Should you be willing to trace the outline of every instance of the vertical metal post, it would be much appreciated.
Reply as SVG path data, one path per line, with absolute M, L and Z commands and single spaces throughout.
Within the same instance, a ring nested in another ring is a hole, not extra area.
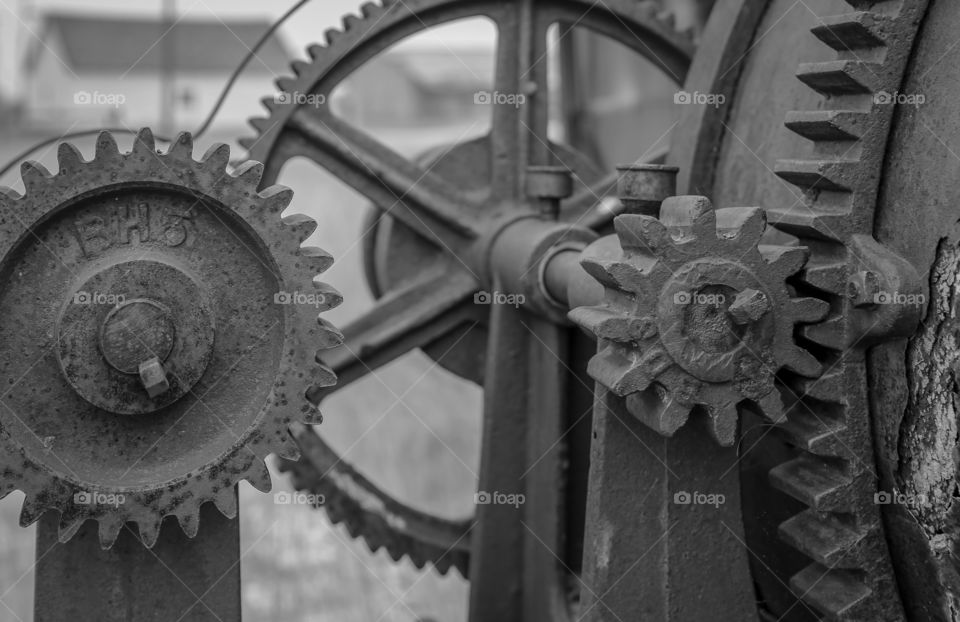
M 176 0 L 162 0 L 161 30 L 160 51 L 161 56 L 159 125 L 161 136 L 169 136 L 174 132 L 175 122 L 174 108 L 176 103 L 175 91 L 175 48 L 176 44 L 174 31 L 176 16 Z
M 139 539 L 134 525 L 123 529 L 113 547 L 107 551 L 100 548 L 96 521 L 88 521 L 70 541 L 64 544 L 58 542 L 58 515 L 47 511 L 38 523 L 35 601 L 35 622 L 54 622 L 96 620 L 100 622 L 172 622 L 239 622 L 241 618 L 239 518 L 227 519 L 211 503 L 201 507 L 198 535 L 191 539 L 185 535 L 174 517 L 165 518 L 158 540 L 153 549 L 147 549 Z

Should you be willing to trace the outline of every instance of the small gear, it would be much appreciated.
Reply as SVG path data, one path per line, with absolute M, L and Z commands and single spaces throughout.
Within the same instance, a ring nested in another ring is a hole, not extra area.
M 293 193 L 280 185 L 258 191 L 263 165 L 250 161 L 228 172 L 229 146 L 214 144 L 200 161 L 194 161 L 192 136 L 180 133 L 165 154 L 158 151 L 149 129 L 138 133 L 131 152 L 121 153 L 109 132 L 99 134 L 94 159 L 86 162 L 77 148 L 64 142 L 59 148 L 59 172 L 55 176 L 33 161 L 22 165 L 25 193 L 0 192 L 0 256 L 4 257 L 0 298 L 0 381 L 5 390 L 0 397 L 0 498 L 16 489 L 25 492 L 20 524 L 29 526 L 47 509 L 60 512 L 60 541 L 68 541 L 86 520 L 97 519 L 102 547 L 110 547 L 125 524 L 135 522 L 146 546 L 154 546 L 163 517 L 174 514 L 188 536 L 196 535 L 201 504 L 212 501 L 228 518 L 237 515 L 236 484 L 243 478 L 264 492 L 272 487 L 264 459 L 271 451 L 290 458 L 299 453 L 287 430 L 293 421 L 317 421 L 318 413 L 306 393 L 335 383 L 334 372 L 316 363 L 306 343 L 321 348 L 337 345 L 343 336 L 317 314 L 340 303 L 340 294 L 313 278 L 331 265 L 333 258 L 319 249 L 300 246 L 317 225 L 302 216 L 280 219 Z
M 638 214 L 621 215 L 615 220 L 616 235 L 607 236 L 586 249 L 581 265 L 606 288 L 606 299 L 603 305 L 574 309 L 569 317 L 597 336 L 600 348 L 587 367 L 591 376 L 614 393 L 627 399 L 628 408 L 643 422 L 664 435 L 673 435 L 697 406 L 707 412 L 713 437 L 724 446 L 735 441 L 739 404 L 748 399 L 772 421 L 783 421 L 783 408 L 773 380 L 780 367 L 811 378 L 819 374 L 822 366 L 810 353 L 794 344 L 794 324 L 818 321 L 828 312 L 828 304 L 815 298 L 793 298 L 785 280 L 800 270 L 808 255 L 804 247 L 759 244 L 767 222 L 760 208 L 731 208 L 715 210 L 706 197 L 684 196 L 669 198 L 662 203 L 660 219 Z

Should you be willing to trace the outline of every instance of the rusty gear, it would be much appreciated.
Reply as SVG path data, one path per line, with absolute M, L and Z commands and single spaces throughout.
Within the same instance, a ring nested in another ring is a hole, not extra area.
M 444 574 L 452 564 L 466 577 L 469 555 L 471 519 L 451 520 L 427 515 L 386 495 L 331 448 L 311 428 L 298 428 L 296 432 L 304 454 L 299 463 L 281 461 L 281 470 L 290 472 L 296 488 L 326 495 L 325 509 L 333 522 L 343 522 L 351 536 L 363 537 L 372 552 L 384 547 L 395 560 L 407 555 L 418 569 L 428 563 Z M 297 104 L 297 98 L 269 97 L 262 99 L 268 116 L 250 119 L 258 136 L 239 140 L 253 158 L 265 163 L 264 181 L 272 184 L 289 158 L 300 155 L 312 158 L 345 182 L 368 196 L 379 195 L 400 203 L 400 197 L 413 202 L 410 187 L 429 187 L 429 179 L 411 176 L 408 165 L 393 152 L 383 155 L 374 142 L 330 113 L 327 105 L 309 109 Z M 393 44 L 429 26 L 482 15 L 496 21 L 505 18 L 514 7 L 498 2 L 463 3 L 450 0 L 387 0 L 381 4 L 363 3 L 356 14 L 345 15 L 341 29 L 326 30 L 324 42 L 308 47 L 309 60 L 292 63 L 293 75 L 279 78 L 276 83 L 280 93 L 321 94 L 329 97 L 339 82 Z M 549 12 L 554 20 L 568 13 L 570 22 L 591 27 L 632 48 L 673 76 L 684 76 L 695 49 L 693 31 L 677 31 L 674 16 L 662 10 L 659 1 L 609 0 L 598 7 L 584 0 L 565 3 L 537 0 L 538 10 Z M 442 151 L 452 163 L 470 157 L 491 158 L 490 140 L 481 138 Z M 570 221 L 579 220 L 594 203 L 597 195 L 585 193 L 586 202 L 571 201 Z M 584 162 L 583 156 L 575 155 L 562 146 L 552 145 L 566 162 Z M 397 270 L 419 270 L 420 262 L 392 262 Z M 475 351 L 484 348 L 486 343 L 465 338 L 462 347 Z M 589 161 L 578 174 L 586 181 L 596 177 Z M 319 145 L 306 127 L 323 130 Z M 469 207 L 455 205 L 466 217 L 475 215 Z M 482 368 L 472 357 L 463 370 Z M 378 178 L 365 189 L 367 171 Z M 430 168 L 438 174 L 445 165 L 433 163 Z M 439 256 L 422 259 L 423 263 L 443 260 Z M 381 284 L 371 281 L 371 288 L 382 292 Z M 448 285 L 451 290 L 463 288 L 453 281 Z M 470 295 L 476 290 L 473 284 L 463 292 Z M 358 169 L 349 161 L 359 159 Z M 478 175 L 484 167 L 473 167 Z M 611 186 L 608 180 L 596 185 Z M 414 237 L 401 232 L 400 238 Z M 458 184 L 473 185 L 460 179 Z
M 901 90 L 928 0 L 902 0 L 890 3 L 848 1 L 858 12 L 825 18 L 811 32 L 838 53 L 835 60 L 801 64 L 796 77 L 824 97 L 819 109 L 788 112 L 785 126 L 814 143 L 814 156 L 778 161 L 775 171 L 781 178 L 803 190 L 803 204 L 770 211 L 771 224 L 816 248 L 801 277 L 805 290 L 833 301 L 833 311 L 824 321 L 804 328 L 800 336 L 820 348 L 818 357 L 831 367 L 816 381 L 793 380 L 790 384 L 799 396 L 781 430 L 801 451 L 800 455 L 772 469 L 769 480 L 776 487 L 810 507 L 778 526 L 781 538 L 812 561 L 789 580 L 792 591 L 831 620 L 901 620 L 906 618 L 896 584 L 912 577 L 896 577 L 888 548 L 898 538 L 884 533 L 882 514 L 874 498 L 879 484 L 872 467 L 880 450 L 874 444 L 866 395 L 848 388 L 863 385 L 868 374 L 864 357 L 852 351 L 883 339 L 864 339 L 878 318 L 871 310 L 859 309 L 866 278 L 876 274 L 868 264 L 873 256 L 888 254 L 873 238 L 876 222 L 878 193 L 896 108 L 888 98 Z M 887 262 L 885 273 L 898 273 L 896 260 Z M 893 330 L 886 339 L 898 337 Z
M 738 405 L 747 399 L 773 421 L 783 420 L 783 408 L 773 380 L 780 367 L 811 378 L 819 374 L 822 367 L 810 353 L 793 343 L 794 325 L 819 320 L 827 313 L 827 304 L 815 298 L 793 298 L 785 281 L 803 266 L 808 252 L 803 247 L 759 245 L 767 221 L 760 208 L 731 208 L 715 210 L 706 197 L 671 197 L 662 203 L 660 219 L 638 214 L 622 215 L 615 220 L 617 235 L 600 240 L 584 252 L 583 267 L 606 287 L 606 302 L 601 306 L 577 308 L 569 317 L 598 336 L 598 354 L 590 360 L 588 371 L 599 383 L 626 399 L 631 412 L 659 433 L 670 436 L 686 422 L 692 409 L 699 406 L 708 414 L 710 434 L 722 445 L 732 445 L 737 433 Z
M 286 428 L 295 420 L 317 421 L 318 412 L 304 394 L 336 382 L 333 372 L 315 362 L 313 348 L 339 344 L 341 333 L 316 315 L 342 300 L 333 289 L 312 280 L 333 262 L 322 250 L 299 246 L 317 226 L 305 217 L 280 218 L 293 193 L 277 185 L 258 192 L 263 165 L 251 161 L 228 173 L 229 147 L 214 144 L 199 162 L 192 158 L 192 136 L 180 133 L 165 154 L 158 151 L 149 129 L 138 133 L 131 152 L 121 153 L 109 132 L 99 134 L 95 157 L 88 162 L 74 145 L 60 144 L 57 175 L 30 161 L 22 166 L 25 194 L 0 193 L 0 236 L 4 267 L 0 297 L 0 339 L 6 351 L 0 360 L 2 469 L 1 497 L 17 489 L 25 493 L 20 524 L 29 526 L 48 510 L 60 512 L 60 541 L 68 541 L 87 519 L 98 520 L 101 546 L 110 548 L 124 524 L 136 523 L 146 547 L 155 544 L 163 517 L 175 515 L 188 537 L 197 534 L 200 506 L 211 501 L 229 518 L 237 514 L 236 484 L 243 478 L 264 492 L 272 487 L 264 459 L 272 451 L 291 458 L 299 453 Z

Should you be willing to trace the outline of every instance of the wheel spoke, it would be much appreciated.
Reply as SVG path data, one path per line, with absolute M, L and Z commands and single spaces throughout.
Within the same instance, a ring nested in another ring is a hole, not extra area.
M 484 420 L 479 493 L 526 496 L 524 504 L 513 505 L 504 497 L 477 504 L 477 523 L 473 531 L 470 572 L 471 578 L 470 619 L 511 621 L 558 618 L 543 613 L 562 610 L 559 584 L 562 568 L 557 556 L 562 555 L 561 440 L 567 372 L 561 360 L 565 354 L 566 330 L 504 304 L 492 308 L 485 387 Z
M 492 102 L 491 150 L 492 154 L 492 196 L 494 200 L 523 199 L 523 178 L 528 165 L 552 163 L 547 138 L 548 104 L 547 79 L 546 37 L 547 24 L 538 17 L 535 0 L 518 0 L 507 5 L 505 12 L 497 16 L 498 36 L 495 72 L 494 92 L 497 96 L 511 98 Z
M 369 311 L 344 328 L 344 345 L 322 352 L 323 362 L 334 370 L 338 377 L 338 385 L 327 390 L 339 389 L 415 348 L 426 346 L 462 324 L 480 319 L 483 308 L 473 304 L 472 296 L 477 291 L 477 284 L 471 276 L 465 273 L 453 274 L 435 271 L 408 286 L 388 293 Z
M 296 150 L 317 162 L 352 187 L 369 198 L 378 208 L 398 219 L 426 239 L 443 248 L 456 249 L 479 234 L 479 223 L 469 217 L 470 210 L 455 207 L 471 203 L 471 198 L 451 187 L 438 176 L 433 175 L 354 127 L 330 114 L 303 108 L 291 118 L 292 140 L 299 141 Z

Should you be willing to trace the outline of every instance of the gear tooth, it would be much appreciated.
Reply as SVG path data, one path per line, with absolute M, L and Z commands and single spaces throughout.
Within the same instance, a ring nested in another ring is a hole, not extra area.
M 785 126 L 795 133 L 812 141 L 850 141 L 860 139 L 865 133 L 867 124 L 869 120 L 869 114 L 852 110 L 817 110 L 813 111 L 794 111 L 788 112 L 785 122 Z
M 99 537 L 101 549 L 106 550 L 110 549 L 115 543 L 124 524 L 122 517 L 116 514 L 107 514 L 102 516 L 98 519 L 99 527 Z
M 645 425 L 665 436 L 671 437 L 688 421 L 691 408 L 690 405 L 684 404 L 666 394 L 662 396 L 655 390 L 651 389 L 627 396 L 626 404 L 630 413 Z
M 321 59 L 325 54 L 328 48 L 326 46 L 319 44 L 313 44 L 308 47 L 307 51 L 309 55 L 313 61 L 317 61 Z
M 800 330 L 801 335 L 812 342 L 822 346 L 834 349 L 839 349 L 843 348 L 846 341 L 846 323 L 842 316 L 838 315 L 827 319 L 818 323 L 802 326 Z
M 786 416 L 780 391 L 775 388 L 761 398 L 756 404 L 766 418 L 773 423 L 782 423 L 786 421 Z
M 617 217 L 614 221 L 614 227 L 621 245 L 625 249 L 643 252 L 652 252 L 663 247 L 671 242 L 669 234 L 665 225 L 655 218 L 643 215 L 625 214 Z
M 723 237 L 729 236 L 737 240 L 742 244 L 756 245 L 763 234 L 767 224 L 765 211 L 760 208 L 756 207 L 738 207 L 715 210 L 717 231 Z
M 643 390 L 650 386 L 653 378 L 649 373 L 646 365 L 634 360 L 626 354 L 623 348 L 611 345 L 607 345 L 591 358 L 588 364 L 588 374 L 598 382 L 620 397 Z
M 28 527 L 37 521 L 43 513 L 45 509 L 34 496 L 28 494 L 23 501 L 19 518 L 19 523 L 21 527 Z
M 309 269 L 315 274 L 321 274 L 327 271 L 333 264 L 335 259 L 328 252 L 321 248 L 312 246 L 305 246 L 300 249 L 300 255 L 309 260 Z
M 319 425 L 323 423 L 323 417 L 322 413 L 317 406 L 310 402 L 308 397 L 308 400 L 306 406 L 302 407 L 300 414 L 300 422 L 307 425 Z
M 58 542 L 65 543 L 74 537 L 88 519 L 88 516 L 80 516 L 61 514 L 61 519 L 58 528 Z
M 143 127 L 138 131 L 133 144 L 133 154 L 149 155 L 153 156 L 157 154 L 156 147 L 156 143 L 154 135 L 152 131 L 149 127 Z
M 314 287 L 318 292 L 322 300 L 321 304 L 317 307 L 319 312 L 327 311 L 340 305 L 343 301 L 343 297 L 340 292 L 330 285 L 322 281 L 317 280 L 313 280 Z
M 40 163 L 34 160 L 30 160 L 22 163 L 20 167 L 22 180 L 24 184 L 25 190 L 28 195 L 41 190 L 53 175 Z
M 329 29 L 324 32 L 324 37 L 326 41 L 328 46 L 332 46 L 336 43 L 338 39 L 342 37 L 344 33 L 342 31 L 335 29 Z
M 82 154 L 78 148 L 72 144 L 64 142 L 58 146 L 58 164 L 60 174 L 71 173 L 75 172 L 81 169 L 85 162 Z
M 297 59 L 299 60 L 295 60 L 291 63 L 291 67 L 297 77 L 301 77 L 309 71 L 310 64 L 305 61 Z
M 715 212 L 712 203 L 707 197 L 692 195 L 680 195 L 666 198 L 661 205 L 660 220 L 674 238 L 684 238 L 694 235 L 703 235 L 710 239 L 716 236 Z
M 582 307 L 572 310 L 568 315 L 570 319 L 591 332 L 598 338 L 624 343 L 629 343 L 649 339 L 656 335 L 658 330 L 655 321 L 649 317 L 637 317 L 621 313 L 605 306 Z
M 823 96 L 864 95 L 872 93 L 884 72 L 880 64 L 854 60 L 834 60 L 814 63 L 801 63 L 796 75 L 799 80 Z
M 318 343 L 320 348 L 327 349 L 337 347 L 343 344 L 345 337 L 343 333 L 335 326 L 331 322 L 318 315 L 317 320 L 318 326 L 320 327 Z
M 708 406 L 707 409 L 709 420 L 709 430 L 711 435 L 717 443 L 724 447 L 728 447 L 733 445 L 736 439 L 739 419 L 737 404 L 734 401 L 717 406 Z
M 598 281 L 608 287 L 634 292 L 643 286 L 642 277 L 642 272 L 625 260 L 608 260 L 583 257 L 580 263 L 584 270 Z
M 258 196 L 265 203 L 264 207 L 269 211 L 276 214 L 282 213 L 291 203 L 294 195 L 293 190 L 288 187 L 278 184 L 274 184 L 260 191 Z M 295 215 L 296 218 L 307 218 L 315 220 L 307 216 L 299 215 Z M 260 174 L 262 177 L 262 166 L 261 164 Z M 258 185 L 261 179 L 258 177 L 257 182 Z M 287 222 L 285 217 L 282 222 Z
M 146 548 L 152 549 L 156 543 L 159 536 L 161 524 L 161 519 L 157 516 L 149 519 L 141 519 L 138 523 L 138 530 L 140 539 Z
M 804 282 L 824 292 L 840 295 L 846 294 L 847 286 L 848 270 L 846 264 L 842 262 L 832 263 L 808 264 L 803 273 L 803 278 Z
M 238 511 L 238 503 L 236 486 L 233 485 L 222 488 L 216 492 L 213 498 L 213 502 L 220 512 L 228 518 L 236 518 Z
M 316 220 L 303 214 L 292 214 L 281 218 L 282 222 L 287 229 L 289 233 L 299 244 L 305 241 L 318 227 Z
M 224 143 L 215 143 L 209 147 L 201 158 L 201 162 L 205 167 L 218 172 L 225 172 L 229 163 L 230 155 L 230 147 Z
M 244 477 L 253 487 L 263 493 L 269 493 L 272 489 L 272 483 L 268 468 L 263 460 L 259 458 L 255 458 L 252 464 Z
M 180 509 L 176 515 L 179 525 L 187 537 L 191 539 L 195 538 L 198 532 L 199 526 L 199 508 L 188 506 Z
M 825 318 L 830 310 L 830 304 L 826 301 L 810 297 L 791 299 L 791 314 L 795 321 L 805 323 L 810 323 L 819 321 Z
M 262 178 L 264 166 L 259 162 L 251 160 L 243 163 L 236 169 L 233 175 L 234 178 L 251 187 L 256 188 L 259 184 Z
M 809 255 L 809 248 L 801 246 L 767 245 L 760 245 L 759 248 L 761 254 L 766 262 L 774 267 L 780 277 L 784 279 L 798 272 L 805 264 Z
M 279 92 L 291 94 L 297 90 L 297 82 L 294 77 L 286 76 L 282 76 L 274 80 Z
M 277 95 L 261 97 L 260 101 L 261 105 L 262 105 L 267 109 L 268 113 L 272 113 L 282 105 L 286 100 L 281 100 L 278 93 Z
M 859 162 L 823 159 L 821 160 L 780 160 L 775 164 L 774 171 L 776 175 L 804 192 L 811 192 L 820 191 L 850 193 L 854 184 Z
M 379 7 L 374 3 L 370 2 L 367 2 L 362 4 L 359 8 L 360 14 L 366 19 L 370 18 L 378 11 Z
M 342 30 L 346 32 L 357 26 L 361 22 L 360 18 L 356 15 L 352 14 L 346 14 L 342 20 Z
M 111 133 L 107 131 L 101 131 L 98 136 L 95 148 L 95 160 L 99 162 L 104 163 L 119 159 L 120 153 L 118 145 L 115 139 Z
M 315 360 L 316 364 L 311 370 L 312 382 L 312 386 L 327 387 L 334 386 L 337 381 L 337 377 L 333 369 L 323 364 L 321 356 L 322 350 L 315 352 Z
M 295 461 L 300 459 L 301 453 L 300 449 L 294 441 L 293 439 L 288 436 L 276 447 L 276 452 L 279 457 L 286 460 Z
M 271 121 L 269 118 L 261 117 L 253 117 L 248 119 L 248 123 L 253 129 L 257 131 L 258 135 L 262 135 L 269 129 L 271 125 Z
M 783 365 L 786 369 L 803 376 L 812 378 L 816 377 L 822 373 L 822 366 L 818 360 L 811 354 L 805 350 L 793 345 L 791 353 L 785 360 Z
M 172 142 L 169 147 L 166 155 L 183 158 L 185 160 L 192 160 L 193 156 L 193 138 L 190 132 L 180 132 Z

